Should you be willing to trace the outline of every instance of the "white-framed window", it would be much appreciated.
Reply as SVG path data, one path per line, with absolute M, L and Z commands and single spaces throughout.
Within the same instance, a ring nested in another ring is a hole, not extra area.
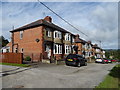
M 46 32 L 46 36 L 49 37 L 51 37 L 51 33 L 50 28 L 45 28 Z
M 24 38 L 23 37 L 23 31 L 20 31 L 20 39 Z
M 24 49 L 22 48 L 21 48 L 21 52 L 22 54 Z
M 92 49 L 92 47 L 90 43 L 88 46 L 89 49 Z
M 89 52 L 85 51 L 85 57 L 89 57 Z
M 18 53 L 18 48 L 15 48 L 15 53 Z
M 100 49 L 96 49 L 96 52 L 100 52 Z
M 54 31 L 54 38 L 57 38 L 62 39 L 62 33 L 59 31 Z
M 72 38 L 72 42 L 74 43 L 75 42 L 75 38 L 73 36 Z
M 86 42 L 85 47 L 85 49 L 88 49 L 88 44 Z
M 65 54 L 67 54 L 71 53 L 71 46 L 69 45 L 65 45 Z
M 47 30 L 46 31 L 46 35 L 47 37 L 51 37 L 51 31 Z
M 82 48 L 85 48 L 85 45 L 82 44 Z
M 62 45 L 58 44 L 54 44 L 54 54 L 62 54 Z
M 71 41 L 71 35 L 68 33 L 66 33 L 65 36 L 65 40 L 67 41 Z

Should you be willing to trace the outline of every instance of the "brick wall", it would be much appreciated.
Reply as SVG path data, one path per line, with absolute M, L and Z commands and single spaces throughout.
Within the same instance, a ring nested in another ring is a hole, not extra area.
M 22 48 L 23 48 L 23 52 L 24 56 L 29 56 L 34 60 L 40 60 L 40 54 L 44 52 L 43 43 L 43 26 L 38 26 L 40 27 L 31 28 L 27 30 L 24 30 L 23 33 L 23 37 L 24 38 L 20 39 L 20 31 L 16 32 L 14 32 L 14 51 L 15 53 L 15 49 L 18 48 L 18 52 L 20 53 Z M 37 39 L 41 40 L 38 42 L 36 42 L 36 38 Z M 10 47 L 11 49 L 12 47 L 12 45 L 10 45 Z M 13 51 L 10 49 L 11 53 Z

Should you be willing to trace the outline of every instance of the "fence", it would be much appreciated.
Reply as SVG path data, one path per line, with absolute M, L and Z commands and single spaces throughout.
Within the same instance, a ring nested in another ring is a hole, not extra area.
M 13 63 L 22 64 L 23 60 L 23 54 L 21 53 L 0 53 L 0 62 L 7 63 Z

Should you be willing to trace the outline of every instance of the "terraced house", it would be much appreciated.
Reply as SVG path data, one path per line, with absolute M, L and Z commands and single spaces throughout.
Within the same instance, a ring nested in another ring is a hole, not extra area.
M 52 23 L 52 18 L 48 16 L 47 16 L 43 19 L 41 19 L 39 20 L 24 26 L 10 31 L 12 34 L 12 38 L 11 42 L 6 46 L 9 46 L 10 48 L 10 52 L 19 52 L 24 54 L 24 58 L 25 56 L 29 56 L 33 59 L 31 60 L 37 61 L 35 60 L 39 61 L 43 59 L 51 59 L 51 57 L 55 57 L 57 60 L 63 58 L 64 58 L 64 56 L 70 53 L 73 53 L 73 49 L 72 48 L 74 43 L 75 35 L 74 35 L 66 30 Z

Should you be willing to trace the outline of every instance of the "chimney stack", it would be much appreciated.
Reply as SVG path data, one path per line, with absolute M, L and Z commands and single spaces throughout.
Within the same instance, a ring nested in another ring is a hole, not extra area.
M 52 22 L 52 18 L 50 16 L 46 16 L 44 19 L 45 21 Z
M 76 36 L 75 34 L 76 38 L 78 38 L 80 37 L 78 33 Z
M 88 41 L 88 44 L 91 44 L 91 41 Z

